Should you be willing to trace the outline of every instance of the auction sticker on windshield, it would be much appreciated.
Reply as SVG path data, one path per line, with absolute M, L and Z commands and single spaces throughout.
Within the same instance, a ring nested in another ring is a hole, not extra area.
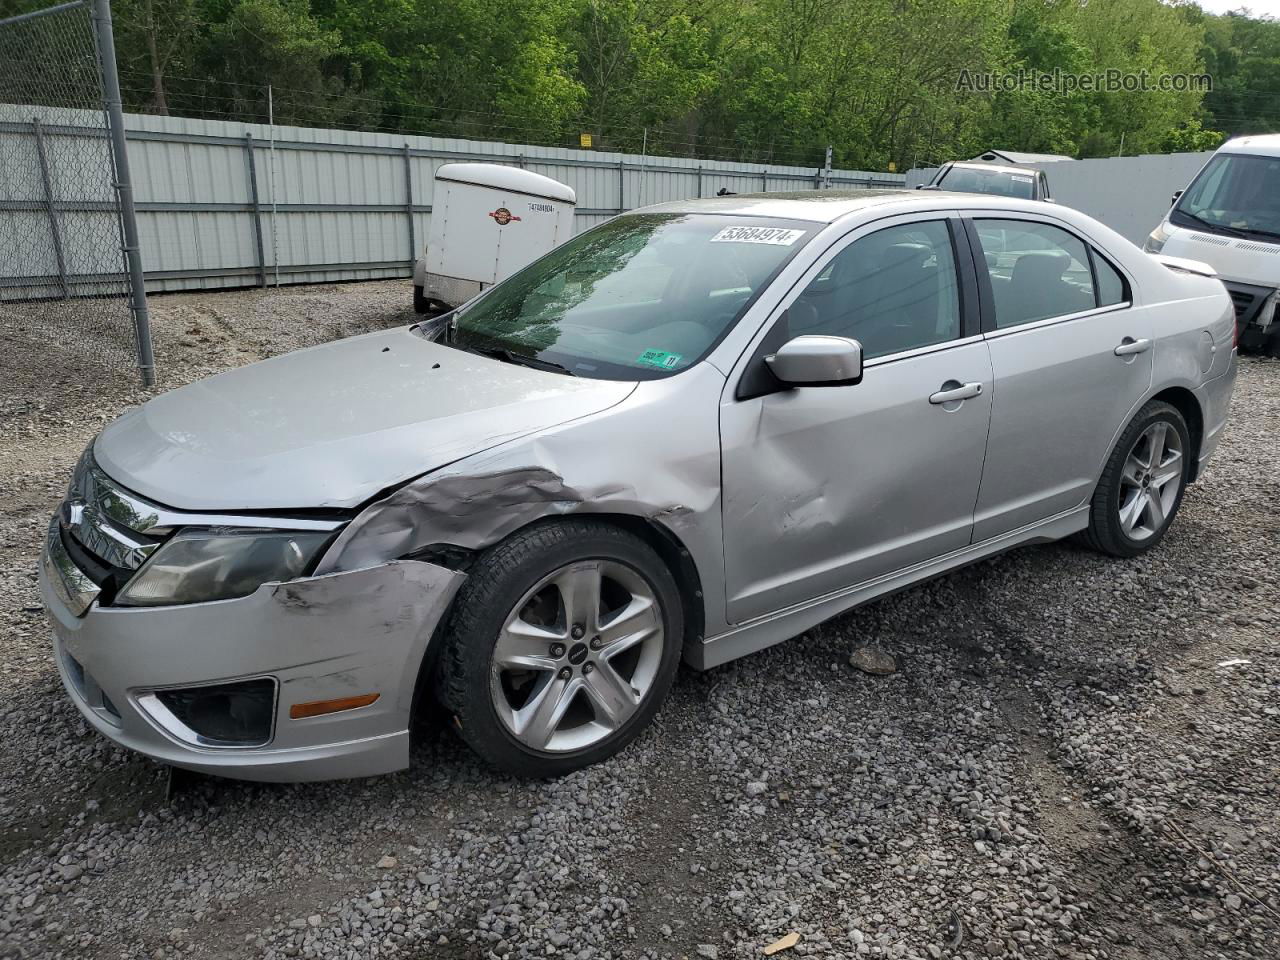
M 730 242 L 753 243 L 788 246 L 804 235 L 805 230 L 769 227 L 749 226 L 733 226 L 724 228 L 711 237 L 711 242 Z
M 637 363 L 664 369 L 674 368 L 680 361 L 683 355 L 660 350 L 648 349 L 637 358 Z

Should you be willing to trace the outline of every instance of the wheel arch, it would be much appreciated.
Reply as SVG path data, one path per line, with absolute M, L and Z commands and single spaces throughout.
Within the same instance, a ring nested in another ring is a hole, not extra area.
M 700 642 L 705 632 L 706 616 L 702 577 L 692 553 L 674 530 L 652 517 L 618 512 L 575 513 L 531 518 L 499 539 L 479 549 L 468 549 L 449 544 L 437 544 L 411 554 L 413 559 L 425 560 L 465 573 L 479 555 L 492 549 L 534 526 L 554 524 L 566 520 L 612 526 L 634 535 L 653 549 L 671 573 L 681 594 L 686 646 Z M 429 651 L 438 646 L 440 626 L 429 644 Z M 441 618 L 441 627 L 448 619 L 447 615 Z
M 1204 430 L 1204 414 L 1199 400 L 1191 390 L 1182 386 L 1173 386 L 1164 389 L 1150 397 L 1148 401 L 1161 401 L 1169 404 L 1180 412 L 1187 424 L 1191 442 L 1190 469 L 1187 480 L 1189 484 L 1197 479 L 1199 468 L 1199 456 Z
M 575 512 L 557 516 L 543 516 L 531 520 L 484 549 L 488 550 L 536 525 L 555 524 L 563 519 L 611 526 L 628 532 L 640 539 L 653 549 L 671 573 L 680 592 L 685 629 L 684 646 L 702 641 L 705 629 L 705 610 L 702 578 L 692 554 L 676 532 L 661 522 L 651 517 L 619 512 Z

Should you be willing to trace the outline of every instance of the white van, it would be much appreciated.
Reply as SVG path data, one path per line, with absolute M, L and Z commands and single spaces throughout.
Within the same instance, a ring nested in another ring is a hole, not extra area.
M 1280 135 L 1259 135 L 1231 139 L 1218 150 L 1185 191 L 1174 194 L 1173 207 L 1144 243 L 1145 251 L 1209 263 L 1220 276 L 1235 304 L 1240 345 L 1246 349 L 1263 349 L 1277 357 L 1280 353 Z
M 576 198 L 574 190 L 559 181 L 520 168 L 486 163 L 453 163 L 440 166 L 435 175 L 429 240 L 423 255 L 414 265 L 414 307 L 420 314 L 456 307 L 555 248 L 573 236 Z

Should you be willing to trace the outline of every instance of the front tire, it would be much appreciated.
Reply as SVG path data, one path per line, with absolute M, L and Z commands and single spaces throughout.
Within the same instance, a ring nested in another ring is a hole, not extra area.
M 1182 413 L 1168 403 L 1152 400 L 1141 409 L 1120 437 L 1103 472 L 1091 503 L 1090 524 L 1084 534 L 1084 541 L 1097 551 L 1123 558 L 1135 557 L 1149 550 L 1162 540 L 1178 511 L 1185 489 L 1193 454 L 1189 431 Z
M 518 533 L 480 557 L 460 591 L 446 631 L 436 684 L 441 703 L 455 716 L 458 733 L 480 756 L 506 772 L 529 777 L 556 777 L 615 755 L 648 725 L 671 689 L 680 659 L 684 631 L 679 590 L 672 575 L 652 548 L 635 536 L 606 524 L 574 520 L 539 524 Z

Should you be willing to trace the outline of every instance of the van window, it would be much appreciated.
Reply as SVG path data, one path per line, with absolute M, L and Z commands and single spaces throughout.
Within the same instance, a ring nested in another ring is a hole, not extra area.
M 1255 235 L 1268 240 L 1280 240 L 1280 157 L 1219 153 L 1211 161 L 1182 196 L 1171 214 L 1171 219 L 1176 225 Z

